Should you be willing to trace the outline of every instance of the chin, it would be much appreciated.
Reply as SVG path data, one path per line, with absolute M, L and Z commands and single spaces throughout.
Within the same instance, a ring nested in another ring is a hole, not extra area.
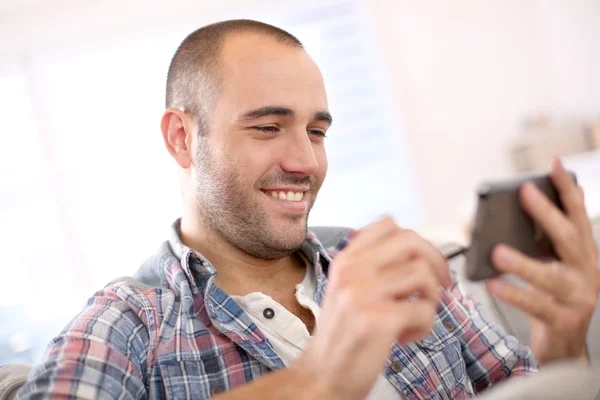
M 307 232 L 307 220 L 306 216 L 300 216 L 294 215 L 288 219 L 276 221 L 271 224 L 274 235 L 281 238 L 288 244 L 297 243 L 298 248 L 305 240 Z

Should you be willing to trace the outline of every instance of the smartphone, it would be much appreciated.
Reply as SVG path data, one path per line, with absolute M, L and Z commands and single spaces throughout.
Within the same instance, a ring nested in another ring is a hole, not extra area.
M 480 186 L 477 193 L 478 201 L 470 245 L 466 253 L 466 275 L 468 279 L 475 281 L 491 278 L 500 274 L 493 266 L 491 259 L 491 253 L 494 247 L 501 243 L 508 245 L 531 257 L 541 259 L 555 259 L 557 256 L 552 242 L 542 229 L 526 212 L 522 207 L 519 198 L 519 189 L 525 182 L 531 182 L 536 185 L 545 196 L 560 209 L 563 210 L 559 195 L 548 175 L 537 175 L 501 182 L 485 183 Z M 575 174 L 570 172 L 572 178 L 576 180 Z

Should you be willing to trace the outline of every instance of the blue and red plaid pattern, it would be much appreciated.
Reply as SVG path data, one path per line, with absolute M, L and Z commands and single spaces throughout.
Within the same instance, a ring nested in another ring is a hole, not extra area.
M 171 240 L 163 245 L 151 268 L 156 281 L 150 283 L 124 278 L 110 284 L 91 298 L 84 309 L 50 344 L 43 361 L 33 370 L 29 380 L 17 395 L 21 398 L 142 399 L 208 398 L 217 393 L 237 388 L 272 371 L 285 367 L 262 332 L 230 297 L 214 284 L 216 270 L 201 254 L 183 245 L 178 238 L 179 221 L 174 224 Z M 414 344 L 395 344 L 382 374 L 408 399 L 464 399 L 472 397 L 489 386 L 513 376 L 525 375 L 537 369 L 531 351 L 484 317 L 479 306 L 456 284 L 450 289 L 442 291 L 442 300 L 431 334 Z M 314 266 L 318 285 L 314 300 L 321 305 L 327 284 L 327 271 L 337 252 L 346 244 L 346 239 L 327 251 L 313 234 L 309 233 L 301 250 Z

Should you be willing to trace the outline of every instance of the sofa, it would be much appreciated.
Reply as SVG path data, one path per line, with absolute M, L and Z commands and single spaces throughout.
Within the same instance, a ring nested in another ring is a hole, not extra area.
M 540 377 L 533 380 L 528 384 L 515 385 L 515 388 L 498 389 L 496 393 L 487 394 L 482 397 L 491 400 L 506 399 L 560 398 L 555 396 L 560 393 L 552 389 L 552 393 L 546 393 L 556 386 L 557 381 L 566 380 L 572 385 L 588 392 L 598 390 L 588 387 L 590 383 L 600 385 L 600 368 L 588 369 L 577 365 L 562 365 L 547 372 L 539 373 Z M 529 326 L 527 316 L 520 311 L 500 302 L 495 301 L 487 292 L 483 283 L 475 283 L 464 279 L 464 272 L 465 256 L 460 256 L 450 259 L 450 267 L 455 271 L 466 291 L 482 305 L 489 317 L 504 327 L 506 331 L 515 336 L 524 344 L 529 344 Z M 25 382 L 32 366 L 19 364 L 0 366 L 0 400 L 9 400 L 15 397 L 16 392 Z M 595 311 L 587 339 L 592 365 L 596 367 L 600 367 L 600 306 Z M 334 227 L 315 227 L 313 229 L 326 246 L 339 240 L 348 230 Z M 438 247 L 443 254 L 451 254 L 458 248 L 459 244 L 447 243 Z M 600 217 L 592 220 L 595 238 L 600 247 Z M 539 397 L 534 396 L 531 391 L 537 391 Z M 600 393 L 595 399 L 600 400 Z M 592 399 L 594 395 L 586 397 Z M 554 386 L 547 383 L 552 382 Z

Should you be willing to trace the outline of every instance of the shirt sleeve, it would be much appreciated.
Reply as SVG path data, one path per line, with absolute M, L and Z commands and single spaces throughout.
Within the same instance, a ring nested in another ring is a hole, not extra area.
M 467 295 L 461 284 L 457 282 L 442 295 L 442 302 L 455 302 L 457 306 L 452 308 L 460 308 L 465 318 L 469 319 L 461 338 L 462 355 L 466 365 L 467 373 L 474 386 L 476 392 L 480 392 L 492 385 L 511 377 L 528 375 L 537 371 L 537 365 L 533 354 L 529 348 L 519 343 L 515 337 L 507 334 L 501 326 L 489 320 L 483 311 L 483 306 Z
M 123 294 L 118 287 L 108 287 L 91 298 L 82 312 L 50 343 L 41 363 L 33 369 L 26 383 L 17 394 L 17 399 L 138 399 L 146 397 L 146 363 L 149 340 L 148 330 L 134 309 L 123 298 Z

